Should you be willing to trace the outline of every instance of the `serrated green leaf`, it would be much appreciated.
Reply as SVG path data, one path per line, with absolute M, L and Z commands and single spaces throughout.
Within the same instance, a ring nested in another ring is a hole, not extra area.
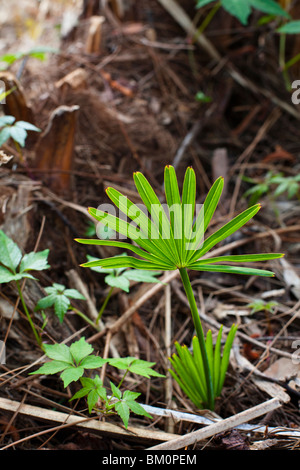
M 90 393 L 91 389 L 92 388 L 87 387 L 83 387 L 83 388 L 79 390 L 73 395 L 69 401 L 73 401 L 73 400 L 82 398 Z
M 10 238 L 0 229 L 0 263 L 14 272 L 19 264 L 22 257 L 22 253 L 20 249 L 16 243 Z
M 126 429 L 127 429 L 129 420 L 130 413 L 130 409 L 126 402 L 122 401 L 115 403 L 115 405 L 114 406 L 117 413 L 120 417 L 121 418 Z
M 161 374 L 160 374 L 154 370 L 142 363 L 140 363 L 137 361 L 130 365 L 128 370 L 133 373 L 149 378 L 152 376 L 161 377 L 165 377 Z
M 107 360 L 109 364 L 113 366 L 122 370 L 127 370 L 130 365 L 135 358 L 129 357 L 125 357 L 127 358 L 108 358 Z
M 243 25 L 247 25 L 248 21 L 248 18 L 251 12 L 251 8 L 249 2 L 249 0 L 221 0 L 221 3 L 224 9 L 229 13 L 237 18 Z
M 15 117 L 10 115 L 4 115 L 0 117 L 0 127 L 7 125 L 10 125 L 14 123 L 15 121 Z M 0 61 L 4 60 L 2 55 L 2 58 L 1 56 Z
M 54 304 L 56 300 L 57 296 L 56 294 L 51 294 L 47 296 L 46 296 L 38 301 L 35 308 L 35 311 L 42 309 L 46 309 L 52 307 Z
M 279 3 L 273 0 L 247 0 L 250 5 L 254 8 L 255 8 L 264 13 L 271 14 L 269 15 L 281 16 L 286 18 L 290 18 L 290 17 L 289 13 L 285 10 L 283 9 Z
M 152 271 L 138 270 L 132 269 L 124 272 L 122 276 L 125 277 L 130 280 L 138 282 L 149 283 L 158 283 L 161 281 L 155 277 L 161 274 L 161 271 Z
M 86 342 L 84 336 L 77 341 L 72 343 L 70 347 L 70 352 L 75 361 L 76 364 L 79 364 L 82 360 L 93 352 L 93 348 L 90 344 Z
M 109 286 L 118 288 L 126 292 L 129 292 L 130 282 L 127 278 L 121 275 L 122 276 L 116 276 L 113 274 L 109 274 L 105 277 L 105 281 Z
M 93 390 L 91 390 L 88 395 L 87 400 L 88 408 L 90 414 L 97 403 L 99 399 L 99 395 L 97 390 L 95 389 Z
M 86 300 L 86 298 L 76 289 L 65 289 L 64 291 L 64 295 L 69 298 L 73 299 Z
M 72 356 L 70 352 L 70 348 L 66 345 L 64 344 L 57 343 L 53 344 L 44 344 L 44 349 L 46 354 L 48 358 L 55 360 L 71 363 L 72 365 L 73 361 Z
M 113 382 L 110 382 L 111 389 L 114 396 L 115 397 L 120 400 L 122 397 L 122 393 L 120 389 L 113 384 Z
M 3 266 L 0 266 L 0 284 L 11 282 L 11 281 L 20 279 L 21 278 L 20 275 L 13 274 L 10 270 Z
M 15 125 L 10 128 L 10 134 L 11 138 L 17 142 L 21 147 L 24 147 L 25 145 L 25 141 L 27 137 L 27 131 L 23 128 Z
M 141 394 L 137 392 L 134 392 L 129 390 L 125 390 L 123 394 L 123 400 L 129 401 L 132 400 L 136 400 Z
M 45 249 L 44 251 L 36 252 L 32 252 L 24 255 L 21 261 L 20 266 L 20 271 L 22 272 L 32 270 L 40 271 L 43 270 L 50 268 L 48 261 L 49 249 Z
M 9 138 L 10 140 L 11 134 L 11 127 L 3 127 L 0 131 L 0 146 L 2 146 Z
M 86 357 L 80 362 L 80 365 L 86 369 L 92 369 L 99 368 L 103 366 L 103 364 L 107 362 L 106 359 L 101 358 L 101 357 L 90 355 Z
M 37 374 L 48 375 L 52 375 L 62 371 L 67 368 L 70 367 L 70 363 L 68 362 L 61 361 L 57 360 L 52 360 L 54 361 L 47 362 L 42 365 L 38 370 L 31 373 L 29 374 L 32 375 Z
M 138 402 L 131 400 L 126 400 L 126 403 L 132 412 L 138 415 L 144 416 L 149 418 L 152 419 L 153 419 L 151 415 L 144 409 L 142 405 L 141 406 Z
M 62 323 L 65 315 L 70 305 L 70 300 L 63 294 L 57 294 L 55 295 L 54 310 L 56 315 L 61 323 Z
M 41 132 L 41 129 L 40 129 L 34 125 L 28 122 L 20 120 L 15 123 L 15 126 L 26 130 L 38 132 Z
M 81 378 L 84 372 L 84 368 L 79 366 L 78 367 L 70 366 L 63 371 L 60 376 L 64 383 L 64 387 L 66 388 L 71 382 L 75 382 Z

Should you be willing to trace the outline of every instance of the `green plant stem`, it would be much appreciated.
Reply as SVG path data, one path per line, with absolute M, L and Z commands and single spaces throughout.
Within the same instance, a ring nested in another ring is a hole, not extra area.
M 96 325 L 95 324 L 91 319 L 87 317 L 84 313 L 72 306 L 71 309 L 79 316 L 91 326 L 98 331 L 99 331 L 99 327 Z
M 289 91 L 291 90 L 291 85 L 288 72 L 287 71 L 285 60 L 286 39 L 286 34 L 282 33 L 280 34 L 279 45 L 279 65 L 282 71 L 284 82 L 285 82 L 286 90 Z
M 190 306 L 192 317 L 196 332 L 198 338 L 201 351 L 204 369 L 206 380 L 208 401 L 207 405 L 211 411 L 214 409 L 214 397 L 213 384 L 208 359 L 204 335 L 202 326 L 198 310 L 192 288 L 188 274 L 186 268 L 180 268 L 179 270 L 181 278 L 187 297 Z
M 109 300 L 111 296 L 114 289 L 114 287 L 111 287 L 104 302 L 103 303 L 101 309 L 100 309 L 96 320 L 96 324 L 98 324 L 106 307 Z
M 124 381 L 126 376 L 127 375 L 129 371 L 127 370 L 126 370 L 121 380 L 120 381 L 120 382 L 118 385 L 119 390 Z
M 211 22 L 213 18 L 221 6 L 221 2 L 218 2 L 209 12 L 199 27 L 198 27 L 196 32 L 193 38 L 194 43 L 197 39 L 205 30 Z
M 23 296 L 22 290 L 18 281 L 16 281 L 17 288 L 18 292 L 23 308 L 31 327 L 38 344 L 41 348 L 42 349 L 43 349 L 42 342 L 40 337 L 36 329 L 32 320 Z

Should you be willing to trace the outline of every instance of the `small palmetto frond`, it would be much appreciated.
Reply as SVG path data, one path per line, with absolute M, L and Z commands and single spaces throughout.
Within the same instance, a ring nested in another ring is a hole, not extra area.
M 206 257 L 210 250 L 245 225 L 261 209 L 259 204 L 251 206 L 206 238 L 205 234 L 218 204 L 222 191 L 224 182 L 222 177 L 218 178 L 211 187 L 204 202 L 199 211 L 196 210 L 196 180 L 194 170 L 190 167 L 186 170 L 181 195 L 175 171 L 172 166 L 165 166 L 164 183 L 166 202 L 165 208 L 144 175 L 139 172 L 134 173 L 134 181 L 143 205 L 143 209 L 113 188 L 108 188 L 106 192 L 111 201 L 131 222 L 100 209 L 88 208 L 89 213 L 98 221 L 131 242 L 118 240 L 84 239 L 76 239 L 79 243 L 91 245 L 113 246 L 131 251 L 133 256 L 116 256 L 82 264 L 83 267 L 126 268 L 166 271 L 178 269 L 189 303 L 196 334 L 193 344 L 193 356 L 186 347 L 176 344 L 177 353 L 170 360 L 175 370 L 172 375 L 196 405 L 214 410 L 215 398 L 220 394 L 226 373 L 230 349 L 237 329 L 233 324 L 221 356 L 221 329 L 214 349 L 212 343 L 210 332 L 205 340 L 198 310 L 187 270 L 192 270 L 263 276 L 274 276 L 272 271 L 242 266 L 240 264 L 273 260 L 284 256 L 278 253 L 272 253 L 237 255 L 229 255 L 214 257 Z
M 91 216 L 114 231 L 131 240 L 135 244 L 117 240 L 83 239 L 77 239 L 78 243 L 93 245 L 113 246 L 131 251 L 135 256 L 120 257 L 116 256 L 82 264 L 83 267 L 91 267 L 100 266 L 104 268 L 127 267 L 138 269 L 161 270 L 166 271 L 184 268 L 200 271 L 225 272 L 237 274 L 268 276 L 273 276 L 272 272 L 260 269 L 233 266 L 219 263 L 243 263 L 272 260 L 281 257 L 282 254 L 274 253 L 243 255 L 237 255 L 200 259 L 214 247 L 242 227 L 261 209 L 259 203 L 249 208 L 237 216 L 203 241 L 204 236 L 218 204 L 223 188 L 223 177 L 218 178 L 213 184 L 199 212 L 195 219 L 196 195 L 196 184 L 195 173 L 191 167 L 186 170 L 181 196 L 180 194 L 176 175 L 173 166 L 166 166 L 164 177 L 165 192 L 167 204 L 165 209 L 144 175 L 138 172 L 134 173 L 134 179 L 137 190 L 149 215 L 114 188 L 108 188 L 106 192 L 109 198 L 130 221 L 125 220 L 98 209 L 92 208 L 87 209 Z

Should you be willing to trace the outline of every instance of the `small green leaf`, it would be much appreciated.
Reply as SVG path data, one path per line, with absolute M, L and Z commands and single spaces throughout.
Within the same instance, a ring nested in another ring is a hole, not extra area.
M 41 309 L 45 309 L 49 308 L 55 304 L 56 296 L 57 298 L 56 294 L 51 294 L 39 300 L 36 305 L 35 310 L 36 311 Z
M 123 401 L 122 401 L 115 403 L 115 405 L 114 406 L 117 413 L 119 415 L 123 422 L 126 429 L 127 429 L 129 420 L 130 412 L 130 411 L 129 407 L 127 403 Z
M 121 390 L 117 387 L 111 382 L 110 383 L 111 389 L 113 394 L 116 398 L 120 400 L 122 398 L 122 394 Z
M 72 365 L 73 361 L 70 351 L 70 348 L 66 345 L 64 344 L 56 343 L 54 344 L 44 344 L 44 346 L 45 352 L 48 358 L 55 360 L 66 362 Z
M 281 17 L 290 18 L 290 16 L 286 10 L 280 6 L 280 4 L 273 0 L 247 0 L 252 7 L 255 8 L 264 13 Z
M 37 374 L 48 375 L 52 375 L 62 371 L 69 367 L 70 367 L 70 363 L 62 361 L 54 360 L 53 361 L 47 362 L 42 365 L 37 371 L 30 373 L 30 375 Z
M 8 269 L 3 266 L 0 266 L 0 284 L 11 282 L 11 281 L 20 279 L 22 276 L 14 274 Z
M 18 127 L 15 125 L 10 128 L 10 134 L 11 138 L 17 142 L 21 147 L 24 147 L 25 145 L 25 141 L 27 137 L 27 131 L 21 127 Z
M 0 263 L 2 264 L 14 272 L 19 264 L 22 257 L 22 253 L 17 244 L 10 238 L 0 229 Z
M 84 372 L 84 368 L 79 366 L 78 367 L 70 366 L 63 371 L 60 376 L 64 383 L 64 387 L 67 387 L 70 383 L 74 381 L 75 383 L 82 376 Z
M 10 140 L 11 134 L 11 128 L 9 127 L 5 127 L 1 129 L 0 134 L 0 146 L 2 146 L 9 138 Z
M 229 13 L 237 18 L 243 25 L 247 25 L 248 21 L 248 18 L 251 12 L 251 8 L 248 2 L 248 0 L 221 0 L 221 3 L 224 9 Z
M 152 416 L 144 409 L 142 405 L 141 405 L 137 402 L 133 400 L 126 400 L 126 403 L 132 412 L 138 415 L 144 416 L 149 418 L 152 419 Z M 126 391 L 124 394 L 125 395 Z
M 49 249 L 45 249 L 44 251 L 36 252 L 32 252 L 24 255 L 21 261 L 20 266 L 20 271 L 22 272 L 31 270 L 35 270 L 39 271 L 47 269 L 50 267 L 47 260 L 49 253 Z
M 90 391 L 87 398 L 87 402 L 89 411 L 90 414 L 97 403 L 99 399 L 99 395 L 97 390 L 95 389 Z
M 150 362 L 138 359 L 134 357 L 130 357 L 124 358 L 110 358 L 106 361 L 111 365 L 121 370 L 126 370 L 139 375 L 147 377 L 153 376 L 160 377 L 165 377 L 151 368 L 156 364 L 154 362 Z
M 84 336 L 77 341 L 71 344 L 70 348 L 70 352 L 76 363 L 77 364 L 78 364 L 87 356 L 93 352 L 93 348 L 90 344 L 86 342 Z
M 115 276 L 114 274 L 110 274 L 105 277 L 105 281 L 109 286 L 119 288 L 125 291 L 125 292 L 129 292 L 130 282 L 127 278 L 121 275 L 122 276 Z
M 15 123 L 15 126 L 23 129 L 31 131 L 40 132 L 41 130 L 39 128 L 32 124 L 28 122 L 20 120 Z
M 277 32 L 281 34 L 299 34 L 300 32 L 300 20 L 294 20 L 296 21 L 291 21 L 289 22 L 277 29 Z
M 86 300 L 86 299 L 78 290 L 74 289 L 65 289 L 64 291 L 64 295 L 69 298 L 73 299 Z
M 61 323 L 62 323 L 65 315 L 70 305 L 70 300 L 63 294 L 57 294 L 55 299 L 54 308 L 56 316 L 57 316 Z
M 86 357 L 80 362 L 80 365 L 86 369 L 92 369 L 99 368 L 103 366 L 103 364 L 107 362 L 106 359 L 101 358 L 101 357 L 90 355 Z
M 7 125 L 10 125 L 14 123 L 15 119 L 15 117 L 10 115 L 4 115 L 0 117 L 0 127 Z M 1 57 L 0 59 L 1 61 Z
M 156 278 L 156 276 L 161 274 L 161 271 L 152 271 L 140 270 L 130 269 L 132 270 L 128 270 L 123 273 L 123 277 L 125 277 L 130 280 L 138 282 L 149 283 L 158 283 L 161 281 Z

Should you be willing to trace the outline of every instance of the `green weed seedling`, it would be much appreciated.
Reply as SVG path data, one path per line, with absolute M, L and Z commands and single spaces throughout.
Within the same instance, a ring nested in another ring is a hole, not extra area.
M 153 271 L 133 269 L 121 268 L 103 268 L 100 266 L 91 266 L 90 269 L 101 274 L 106 274 L 104 279 L 106 283 L 110 288 L 108 293 L 99 311 L 98 316 L 96 320 L 96 324 L 98 324 L 113 292 L 116 287 L 128 293 L 130 286 L 130 281 L 140 282 L 145 283 L 154 283 L 161 282 L 155 277 L 162 273 L 159 271 Z M 87 255 L 88 262 L 96 262 L 100 261 L 99 259 L 91 256 Z M 126 252 L 123 256 L 127 256 Z M 84 240 L 81 241 L 84 243 Z
M 135 414 L 152 418 L 136 400 L 141 394 L 128 390 L 122 391 L 121 387 L 128 373 L 132 373 L 138 375 L 148 378 L 152 377 L 165 377 L 152 369 L 155 363 L 141 360 L 133 357 L 104 359 L 93 354 L 93 348 L 83 337 L 69 346 L 62 344 L 44 344 L 45 354 L 51 361 L 45 362 L 39 369 L 29 374 L 52 375 L 59 373 L 65 388 L 69 386 L 72 382 L 76 382 L 80 381 L 82 388 L 76 392 L 70 401 L 86 397 L 89 413 L 96 412 L 103 416 L 118 415 L 122 420 L 125 428 L 127 428 L 131 411 Z M 93 377 L 84 376 L 85 371 L 99 369 L 106 363 L 123 371 L 123 375 L 118 385 L 110 381 L 110 395 L 98 374 Z
M 97 329 L 93 321 L 89 319 L 86 315 L 71 304 L 71 299 L 86 300 L 84 296 L 76 289 L 68 289 L 63 284 L 53 283 L 52 286 L 46 287 L 45 290 L 48 295 L 38 301 L 35 308 L 35 311 L 43 310 L 53 307 L 55 315 L 56 315 L 61 323 L 63 322 L 66 313 L 71 310 L 86 321 L 88 324 Z
M 273 301 L 266 302 L 261 299 L 258 299 L 246 305 L 246 307 L 251 308 L 251 314 L 253 314 L 257 312 L 263 311 L 267 312 L 274 313 L 275 307 L 277 307 L 279 302 Z
M 43 61 L 45 60 L 48 53 L 58 53 L 59 50 L 51 47 L 45 46 L 40 46 L 31 49 L 26 52 L 22 52 L 10 53 L 0 56 L 0 64 L 2 64 L 0 70 L 5 70 L 17 61 L 26 59 L 33 58 Z
M 0 231 L 0 284 L 15 282 L 23 308 L 31 327 L 38 344 L 42 347 L 41 339 L 32 320 L 26 304 L 24 298 L 21 287 L 20 282 L 23 279 L 33 279 L 38 280 L 29 271 L 39 271 L 47 269 L 50 267 L 47 260 L 48 258 L 49 250 L 48 249 L 38 252 L 33 252 L 23 255 L 18 245 L 1 230 Z
M 203 7 L 209 4 L 213 4 L 217 3 L 218 5 L 223 7 L 227 12 L 238 19 L 243 25 L 247 25 L 253 8 L 268 15 L 290 19 L 290 15 L 274 0 L 242 0 L 244 1 L 236 0 L 220 0 L 218 3 L 214 0 L 198 0 L 196 5 L 197 9 Z
M 97 220 L 133 243 L 118 240 L 84 239 L 76 239 L 80 243 L 94 245 L 110 246 L 130 250 L 135 256 L 117 256 L 84 263 L 83 267 L 93 268 L 99 266 L 105 269 L 133 268 L 134 269 L 167 271 L 178 270 L 188 299 L 201 357 L 194 372 L 197 376 L 197 383 L 201 382 L 202 388 L 205 392 L 201 406 L 213 410 L 215 405 L 214 378 L 219 374 L 218 384 L 222 383 L 225 366 L 212 369 L 212 356 L 218 365 L 221 361 L 219 352 L 211 354 L 211 345 L 206 342 L 194 294 L 187 270 L 207 272 L 217 272 L 261 276 L 274 276 L 274 272 L 239 265 L 251 262 L 273 260 L 284 256 L 277 253 L 213 256 L 209 257 L 210 250 L 246 224 L 260 209 L 259 203 L 245 210 L 211 235 L 204 237 L 217 206 L 222 192 L 224 181 L 222 176 L 215 181 L 195 218 L 196 202 L 196 182 L 195 173 L 192 168 L 187 168 L 183 183 L 182 193 L 180 193 L 175 171 L 172 166 L 165 166 L 164 183 L 166 202 L 165 209 L 145 176 L 139 172 L 134 173 L 134 181 L 138 192 L 147 210 L 149 215 L 114 188 L 109 188 L 105 191 L 110 199 L 131 222 L 115 216 L 105 211 L 93 208 L 88 209 L 89 214 Z M 235 328 L 233 324 L 230 335 L 234 336 Z
M 295 198 L 300 199 L 300 175 L 290 176 L 286 176 L 282 173 L 273 174 L 270 170 L 262 179 L 256 179 L 243 176 L 243 181 L 250 183 L 252 186 L 243 193 L 243 198 L 248 198 L 248 205 L 250 206 L 258 201 L 262 196 L 266 196 L 272 208 L 279 223 L 280 223 L 280 212 L 276 201 L 280 196 L 285 195 L 288 200 Z
M 249 19 L 253 9 L 266 14 L 259 19 L 257 26 L 273 23 L 275 24 L 274 32 L 279 33 L 279 66 L 283 74 L 286 90 L 291 91 L 291 84 L 288 75 L 288 69 L 300 60 L 300 53 L 286 62 L 286 35 L 300 34 L 300 20 L 291 18 L 290 14 L 279 3 L 274 0 L 222 0 L 218 1 L 212 0 L 198 0 L 196 3 L 196 8 L 201 8 L 212 3 L 212 8 L 204 20 L 202 24 L 198 29 L 197 34 L 201 34 L 211 21 L 219 9 L 221 7 L 230 14 L 239 20 L 243 26 L 248 25 Z
M 34 125 L 28 122 L 20 120 L 21 121 L 16 121 L 14 116 L 6 115 L 0 116 L 0 147 L 11 138 L 13 141 L 21 157 L 22 155 L 20 147 L 24 147 L 26 139 L 28 135 L 27 131 L 41 132 L 40 129 Z

